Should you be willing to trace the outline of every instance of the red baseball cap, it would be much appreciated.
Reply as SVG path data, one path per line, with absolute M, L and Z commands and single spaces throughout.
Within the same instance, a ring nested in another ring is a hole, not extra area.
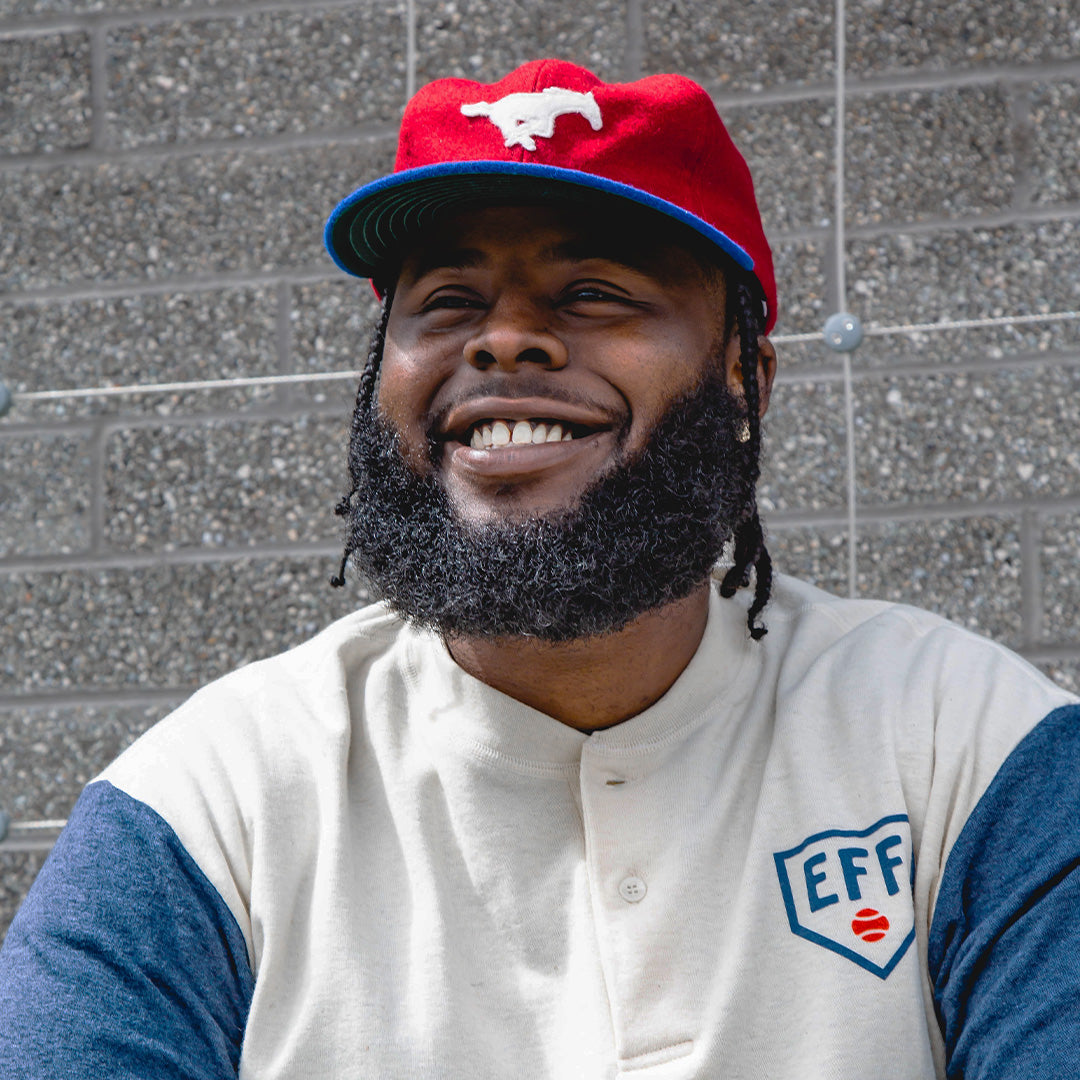
M 562 60 L 531 61 L 492 85 L 461 79 L 439 79 L 422 88 L 409 102 L 402 121 L 394 172 L 354 191 L 335 208 L 325 227 L 325 244 L 338 267 L 356 276 L 372 277 L 395 258 L 405 244 L 449 209 L 519 200 L 625 201 L 650 209 L 689 227 L 758 281 L 766 309 L 766 333 L 776 322 L 776 288 L 771 252 L 764 232 L 748 167 L 727 132 L 707 92 L 693 81 L 678 75 L 655 75 L 630 83 L 606 84 L 588 70 Z

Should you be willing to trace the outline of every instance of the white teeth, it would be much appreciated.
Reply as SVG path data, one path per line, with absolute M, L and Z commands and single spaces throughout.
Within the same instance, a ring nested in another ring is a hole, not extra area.
M 564 430 L 560 423 L 549 424 L 545 421 L 517 420 L 495 420 L 488 423 L 482 423 L 474 427 L 469 443 L 473 449 L 486 449 L 499 448 L 509 445 L 530 445 L 573 440 L 574 436 L 571 430 Z

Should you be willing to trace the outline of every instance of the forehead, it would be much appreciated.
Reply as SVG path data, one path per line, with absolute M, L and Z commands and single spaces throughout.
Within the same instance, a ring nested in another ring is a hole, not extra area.
M 708 285 L 723 281 L 723 273 L 685 243 L 682 236 L 639 212 L 555 204 L 494 206 L 463 210 L 448 215 L 418 238 L 404 253 L 401 265 L 402 278 L 414 281 L 436 269 L 482 267 L 507 261 L 538 267 L 597 261 L 607 262 L 664 282 L 695 282 Z

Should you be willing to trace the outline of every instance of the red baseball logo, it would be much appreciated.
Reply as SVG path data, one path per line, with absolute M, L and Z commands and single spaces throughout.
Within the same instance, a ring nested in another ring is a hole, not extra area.
M 858 911 L 851 924 L 853 933 L 866 942 L 875 942 L 884 938 L 890 926 L 888 919 L 874 908 L 865 908 Z

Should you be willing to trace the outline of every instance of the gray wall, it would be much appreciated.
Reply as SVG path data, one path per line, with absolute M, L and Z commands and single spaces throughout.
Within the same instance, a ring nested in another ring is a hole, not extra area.
M 783 335 L 818 330 L 837 302 L 832 238 L 833 28 L 831 0 L 774 3 L 709 0 L 555 2 L 415 0 L 413 33 L 405 4 L 334 0 L 325 3 L 138 0 L 0 0 L 0 373 L 16 391 L 356 367 L 364 355 L 372 302 L 366 286 L 341 278 L 321 251 L 321 223 L 340 197 L 390 166 L 396 121 L 410 87 L 452 73 L 493 80 L 524 59 L 556 53 L 585 63 L 608 79 L 678 69 L 708 86 L 753 166 L 779 264 Z M 344 384 L 19 405 L 0 424 L 0 804 L 19 820 L 65 817 L 81 785 L 139 733 L 203 681 L 302 639 L 358 602 L 357 591 L 327 588 L 339 551 L 332 506 L 343 485 L 343 438 L 353 387 Z M 868 325 L 1080 309 L 1080 18 L 1073 5 L 982 0 L 849 0 L 848 304 Z M 1015 647 L 1069 686 L 1079 682 L 1080 323 L 874 338 L 855 355 L 859 592 L 926 605 Z M 771 450 L 762 496 L 779 567 L 846 592 L 844 395 L 838 358 L 815 343 L 781 349 L 782 378 L 768 426 Z M 44 856 L 8 842 L 0 851 L 0 934 Z

